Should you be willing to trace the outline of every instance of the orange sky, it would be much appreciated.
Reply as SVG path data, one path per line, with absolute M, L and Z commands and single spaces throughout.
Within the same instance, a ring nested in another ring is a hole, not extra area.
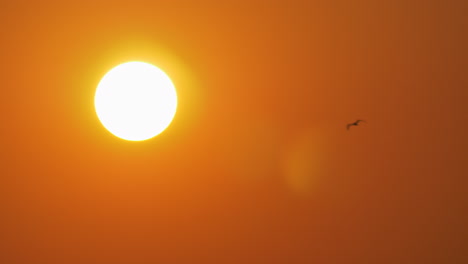
M 95 1 L 4 1 L 0 5 L 0 52 L 1 56 L 0 137 L 0 263 L 134 264 L 155 263 L 322 263 L 468 263 L 467 126 L 467 2 L 451 0 L 401 1 L 236 1 L 232 5 L 221 1 Z M 179 94 L 179 108 L 173 123 L 164 133 L 147 142 L 127 142 L 114 137 L 101 126 L 93 110 L 93 95 L 100 78 L 113 66 L 132 59 L 154 63 L 171 76 Z M 346 132 L 345 125 L 359 117 L 369 122 Z

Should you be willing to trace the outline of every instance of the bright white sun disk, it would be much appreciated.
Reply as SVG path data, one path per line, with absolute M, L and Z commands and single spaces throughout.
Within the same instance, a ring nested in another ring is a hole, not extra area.
M 175 115 L 177 104 L 177 96 L 174 85 L 168 76 L 160 69 L 150 64 L 142 62 L 128 62 L 117 66 L 109 71 L 102 79 L 97 88 L 94 101 L 97 115 L 104 127 L 117 137 L 132 141 L 139 141 L 151 138 L 159 134 L 168 127 Z

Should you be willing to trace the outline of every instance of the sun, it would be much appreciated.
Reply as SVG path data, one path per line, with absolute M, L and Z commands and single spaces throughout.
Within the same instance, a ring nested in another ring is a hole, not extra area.
M 105 74 L 99 83 L 96 90 L 94 101 L 96 113 L 100 121 L 105 128 L 114 135 L 125 140 L 134 141 L 140 141 L 150 139 L 164 131 L 170 124 L 175 116 L 177 105 L 177 96 L 175 88 L 170 78 L 160 69 L 148 63 L 135 61 L 121 64 L 115 67 Z

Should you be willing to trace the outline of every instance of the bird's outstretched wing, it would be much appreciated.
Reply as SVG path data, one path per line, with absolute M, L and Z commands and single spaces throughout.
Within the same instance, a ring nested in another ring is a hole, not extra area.
M 351 123 L 352 124 L 347 124 L 346 128 L 347 128 L 348 131 L 349 129 L 353 124 Z
M 367 122 L 364 120 L 359 120 L 359 119 L 354 123 L 358 124 L 360 122 Z

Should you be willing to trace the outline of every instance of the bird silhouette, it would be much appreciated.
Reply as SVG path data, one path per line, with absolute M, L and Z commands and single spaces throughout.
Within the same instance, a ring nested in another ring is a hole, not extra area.
M 360 119 L 357 120 L 353 123 L 347 124 L 347 129 L 348 131 L 350 127 L 353 126 L 358 126 L 360 122 L 367 122 L 364 120 L 358 120 Z

